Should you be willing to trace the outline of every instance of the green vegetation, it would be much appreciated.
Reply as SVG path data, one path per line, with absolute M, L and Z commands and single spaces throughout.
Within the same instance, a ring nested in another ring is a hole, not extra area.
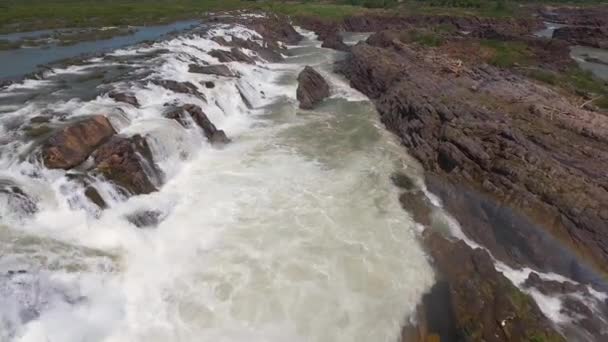
M 542 82 L 562 88 L 574 93 L 595 98 L 593 104 L 602 109 L 608 109 L 608 83 L 593 76 L 591 72 L 583 70 L 576 66 L 574 66 L 565 71 L 560 73 L 541 69 L 530 69 L 527 73 L 528 76 Z
M 525 65 L 530 63 L 531 57 L 528 47 L 524 42 L 514 41 L 484 40 L 481 41 L 481 46 L 489 51 L 491 56 L 489 62 L 491 64 L 500 67 L 510 67 L 518 65 Z
M 420 45 L 428 47 L 437 47 L 443 44 L 444 40 L 441 36 L 433 32 L 419 32 L 415 31 L 412 36 L 412 41 Z

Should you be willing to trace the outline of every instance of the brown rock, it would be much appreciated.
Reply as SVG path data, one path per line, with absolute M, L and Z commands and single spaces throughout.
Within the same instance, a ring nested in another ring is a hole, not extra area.
M 93 155 L 95 165 L 93 172 L 98 173 L 124 190 L 126 194 L 147 194 L 156 191 L 156 184 L 160 184 L 162 179 L 162 173 L 155 164 L 153 160 L 151 151 L 145 138 L 139 135 L 128 137 L 115 136 L 96 150 Z
M 299 84 L 297 90 L 297 98 L 300 102 L 300 108 L 305 109 L 312 109 L 317 104 L 329 96 L 329 86 L 322 76 L 310 66 L 306 66 L 303 71 L 299 74 L 298 79 Z
M 189 125 L 184 115 L 189 115 L 193 120 L 203 131 L 208 140 L 213 144 L 225 144 L 230 142 L 230 140 L 226 135 L 224 131 L 217 129 L 213 123 L 208 118 L 200 107 L 192 104 L 187 104 L 180 107 L 172 109 L 165 114 L 166 117 L 178 121 L 182 126 L 186 127 Z
M 604 27 L 574 26 L 567 26 L 565 27 L 557 28 L 554 32 L 553 38 L 567 41 L 573 44 L 589 46 L 602 49 L 608 48 L 608 26 Z
M 45 166 L 52 169 L 69 169 L 82 163 L 93 151 L 93 150 L 116 133 L 106 117 L 101 115 L 98 115 L 70 125 L 53 135 L 44 145 L 42 149 L 42 155 Z

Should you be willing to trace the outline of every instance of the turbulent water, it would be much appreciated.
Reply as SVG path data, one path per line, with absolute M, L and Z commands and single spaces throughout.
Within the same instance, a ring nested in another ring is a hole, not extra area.
M 0 183 L 16 185 L 34 201 L 16 201 L 0 195 L 0 341 L 396 341 L 402 326 L 433 281 L 433 272 L 416 238 L 418 227 L 399 205 L 397 189 L 390 184 L 390 174 L 400 170 L 419 180 L 419 169 L 393 138 L 382 130 L 371 103 L 331 70 L 340 53 L 322 48 L 308 32 L 300 45 L 287 48 L 284 63 L 229 64 L 243 76 L 231 79 L 188 73 L 188 63 L 199 61 L 218 63 L 206 51 L 223 48 L 209 39 L 215 35 L 257 38 L 255 33 L 238 26 L 218 26 L 200 36 L 185 35 L 149 46 L 124 49 L 81 65 L 51 71 L 44 80 L 13 85 L 0 95 L 1 146 Z M 61 171 L 44 169 L 31 154 L 40 142 L 24 129 L 32 117 L 51 111 L 55 118 L 49 125 L 88 114 L 105 113 L 122 135 L 145 134 L 166 180 L 158 192 L 126 199 L 101 179 L 94 183 L 111 208 L 101 211 L 86 199 L 82 188 Z M 218 127 L 224 130 L 234 142 L 222 148 L 211 147 L 197 128 L 186 129 L 162 115 L 164 104 L 177 101 L 199 104 Z M 295 97 L 298 72 L 306 65 L 314 65 L 330 82 L 332 96 L 314 111 L 300 111 Z M 199 82 L 213 80 L 214 89 L 201 88 L 208 100 L 174 93 L 146 81 L 155 78 Z M 162 220 L 156 228 L 139 229 L 126 217 L 145 210 L 158 212 Z M 102 93 L 112 88 L 133 91 L 141 104 L 140 109 L 115 102 Z

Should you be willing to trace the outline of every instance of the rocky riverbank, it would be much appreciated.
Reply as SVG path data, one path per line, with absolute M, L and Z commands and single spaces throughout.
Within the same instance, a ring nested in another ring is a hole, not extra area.
M 537 38 L 532 35 L 541 21 L 421 16 L 410 17 L 360 16 L 345 19 L 342 23 L 328 23 L 312 19 L 301 19 L 304 26 L 319 32 L 320 39 L 334 39 L 330 33 L 340 31 L 376 32 L 367 41 L 350 48 L 351 54 L 339 68 L 355 87 L 373 100 L 386 127 L 398 136 L 409 152 L 419 160 L 427 172 L 426 187 L 441 199 L 443 206 L 457 219 L 464 234 L 476 245 L 488 250 L 491 255 L 460 242 L 451 243 L 439 234 L 429 233 L 423 240 L 435 262 L 439 276 L 447 282 L 447 296 L 451 314 L 441 318 L 427 313 L 437 311 L 430 305 L 420 310 L 424 328 L 404 329 L 404 341 L 416 336 L 420 341 L 436 335 L 443 340 L 537 340 L 541 341 L 574 340 L 600 341 L 606 338 L 603 328 L 608 307 L 601 297 L 590 300 L 575 299 L 576 295 L 551 294 L 564 301 L 557 313 L 577 323 L 550 322 L 527 295 L 542 288 L 531 273 L 526 290 L 522 282 L 515 285 L 494 269 L 491 260 L 496 259 L 514 269 L 528 269 L 557 274 L 600 291 L 607 291 L 608 253 L 608 177 L 604 171 L 608 157 L 608 120 L 603 110 L 589 105 L 596 94 L 589 94 L 587 89 L 560 87 L 543 80 L 534 70 L 541 69 L 557 75 L 577 69 L 569 56 L 568 45 L 558 41 Z M 581 11 L 551 11 L 553 21 L 581 25 L 556 32 L 556 38 L 572 43 L 601 47 L 606 35 L 603 17 L 594 16 L 598 21 L 580 23 Z M 416 220 L 430 227 L 441 227 L 430 201 L 417 189 L 406 189 L 401 199 L 404 207 L 413 212 Z M 578 33 L 566 34 L 567 30 L 598 33 L 579 40 Z M 549 13 L 543 12 L 539 18 L 548 19 Z

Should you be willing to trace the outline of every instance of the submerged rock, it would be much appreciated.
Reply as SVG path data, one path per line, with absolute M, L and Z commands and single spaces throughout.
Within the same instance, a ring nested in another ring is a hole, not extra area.
M 139 228 L 152 228 L 157 226 L 162 221 L 164 217 L 162 212 L 157 210 L 144 210 L 142 211 L 138 211 L 134 213 L 130 214 L 126 216 L 127 220 Z
M 189 72 L 194 73 L 213 75 L 227 77 L 237 77 L 228 66 L 220 64 L 214 65 L 202 66 L 195 64 L 189 64 Z
M 52 169 L 69 169 L 80 164 L 100 145 L 116 133 L 106 116 L 98 115 L 93 117 L 71 124 L 49 138 L 44 145 L 42 149 L 42 156 L 45 166 Z
M 108 96 L 117 102 L 121 102 L 126 103 L 138 108 L 140 107 L 140 105 L 136 97 L 132 94 L 115 92 L 111 92 Z
M 217 129 L 200 107 L 193 104 L 187 104 L 180 107 L 172 109 L 165 114 L 165 117 L 178 121 L 182 126 L 187 127 L 188 125 L 185 115 L 189 115 L 192 119 L 203 131 L 208 140 L 213 144 L 225 144 L 230 142 L 230 140 L 226 135 L 224 131 Z
M 129 194 L 147 194 L 156 191 L 156 184 L 160 184 L 162 179 L 162 173 L 158 168 L 154 162 L 150 148 L 145 138 L 140 135 L 135 135 L 130 137 L 115 136 L 99 148 L 93 154 L 95 166 L 92 172 L 101 174 L 107 179 L 117 185 Z
M 299 84 L 297 90 L 297 98 L 300 103 L 300 108 L 305 109 L 311 109 L 321 101 L 329 96 L 329 86 L 322 76 L 310 66 L 306 66 L 303 71 L 299 74 L 298 79 Z

